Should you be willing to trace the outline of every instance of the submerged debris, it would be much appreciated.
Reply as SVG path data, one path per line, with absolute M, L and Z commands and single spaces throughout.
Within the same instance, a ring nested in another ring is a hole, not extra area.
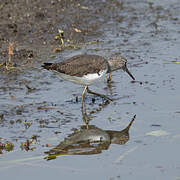
M 8 54 L 8 58 L 4 63 L 0 64 L 0 68 L 2 66 L 4 66 L 7 71 L 13 69 L 14 67 L 14 66 L 11 61 L 11 58 L 13 54 L 14 43 L 9 42 L 11 43 L 9 43 Z
M 14 146 L 14 144 L 12 142 L 8 141 L 7 141 L 4 143 L 0 142 L 0 151 L 2 154 L 2 150 L 8 151 L 8 152 L 13 150 Z
M 59 40 L 62 46 L 63 44 L 64 46 L 64 39 L 65 39 L 64 35 L 64 31 L 60 29 L 58 29 L 58 33 L 54 38 L 55 40 Z
M 21 150 L 25 150 L 28 151 L 31 150 L 32 151 L 36 148 L 34 147 L 29 147 L 32 145 L 37 143 L 37 139 L 38 135 L 32 135 L 32 137 L 31 138 L 26 140 L 26 141 L 21 143 L 21 147 L 20 145 Z
M 14 43 L 10 42 L 9 44 L 8 51 L 7 50 L 2 53 L 5 59 L 6 59 L 5 62 L 0 63 L 0 68 L 1 68 L 6 72 L 16 71 L 22 69 L 22 67 L 29 65 L 33 61 L 28 61 L 34 57 L 34 52 L 32 50 L 20 49 L 15 49 L 14 47 Z
M 94 40 L 96 41 L 92 41 L 85 43 L 74 43 L 69 41 L 65 44 L 64 44 L 57 48 L 53 49 L 53 53 L 57 53 L 63 51 L 67 49 L 70 49 L 77 50 L 87 46 L 88 45 L 97 44 L 101 41 L 98 40 Z M 95 49 L 98 50 L 100 49 Z

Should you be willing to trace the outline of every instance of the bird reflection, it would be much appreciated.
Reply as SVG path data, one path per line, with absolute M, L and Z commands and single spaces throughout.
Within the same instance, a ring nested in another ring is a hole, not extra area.
M 110 102 L 111 101 L 107 100 L 104 101 L 95 109 L 91 111 L 87 114 L 86 105 L 85 103 L 84 106 L 81 107 L 82 118 L 83 122 L 86 126 L 88 128 L 89 121 L 92 119 L 91 115 L 95 113 L 97 113 L 104 109 Z
M 103 150 L 107 150 L 109 148 L 110 144 L 117 144 L 122 145 L 126 143 L 129 139 L 129 130 L 136 117 L 136 115 L 134 115 L 134 116 L 126 128 L 120 131 L 108 130 L 104 130 L 93 125 L 89 125 L 87 124 L 82 126 L 78 129 L 74 130 L 75 131 L 66 138 L 58 145 L 54 148 L 45 153 L 49 155 L 45 158 L 45 159 L 49 160 L 54 159 L 58 156 L 65 155 L 87 155 L 98 154 L 102 152 Z

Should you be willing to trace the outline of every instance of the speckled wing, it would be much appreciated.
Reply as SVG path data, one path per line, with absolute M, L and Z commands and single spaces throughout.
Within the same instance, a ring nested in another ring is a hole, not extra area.
M 46 69 L 50 70 L 54 70 L 58 72 L 63 73 L 67 75 L 81 77 L 84 75 L 96 73 L 98 73 L 102 70 L 106 70 L 108 67 L 108 63 L 105 58 L 102 57 L 97 55 L 93 55 L 83 54 L 85 55 L 80 55 L 74 56 L 62 62 L 58 63 L 50 64 L 52 63 L 46 63 L 42 66 Z

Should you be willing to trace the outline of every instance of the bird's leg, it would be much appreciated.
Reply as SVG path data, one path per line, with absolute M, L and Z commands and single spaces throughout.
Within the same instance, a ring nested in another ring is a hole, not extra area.
M 106 77 L 107 83 L 111 82 L 112 76 L 111 72 L 109 72 L 109 78 L 107 74 Z
M 108 73 L 106 73 L 106 80 L 108 83 Z
M 84 107 L 83 105 L 81 109 L 82 113 L 82 117 L 84 124 L 88 130 L 88 126 L 90 119 L 88 116 L 86 112 L 86 104 L 84 104 Z
M 85 86 L 83 91 L 82 94 L 81 107 L 83 110 L 83 106 L 85 97 L 86 90 L 88 89 L 88 86 Z
M 111 96 L 113 94 L 112 91 L 112 81 L 110 80 L 109 82 L 107 79 L 107 88 L 109 89 Z M 110 77 L 110 79 L 111 79 L 111 78 Z
M 97 93 L 92 91 L 87 87 L 87 92 L 94 95 L 99 96 L 102 98 L 104 98 L 110 101 L 114 101 L 112 99 L 102 94 Z

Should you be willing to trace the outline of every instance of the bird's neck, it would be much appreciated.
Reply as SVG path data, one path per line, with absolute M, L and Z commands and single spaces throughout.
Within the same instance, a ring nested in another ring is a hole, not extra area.
M 108 60 L 108 73 L 116 70 L 117 69 L 115 65 L 115 62 L 111 59 L 112 60 Z

